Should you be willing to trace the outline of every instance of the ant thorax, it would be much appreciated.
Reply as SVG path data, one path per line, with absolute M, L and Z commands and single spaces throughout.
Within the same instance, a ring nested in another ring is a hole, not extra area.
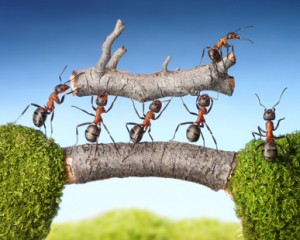
M 271 120 L 271 121 L 275 119 L 275 109 L 268 109 L 264 111 L 264 115 L 263 116 L 264 120 L 268 121 Z

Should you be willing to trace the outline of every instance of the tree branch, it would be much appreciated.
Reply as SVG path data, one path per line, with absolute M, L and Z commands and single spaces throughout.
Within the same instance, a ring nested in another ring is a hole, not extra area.
M 115 69 L 121 57 L 126 53 L 126 48 L 122 47 L 117 50 L 111 58 L 111 47 L 113 43 L 120 35 L 124 29 L 125 25 L 119 19 L 114 30 L 107 38 L 102 47 L 102 54 L 96 66 L 85 69 L 77 70 L 73 71 L 71 77 L 71 85 L 74 95 L 81 96 L 96 95 L 97 93 L 106 91 L 110 95 L 119 95 L 142 102 L 153 100 L 169 96 L 182 96 L 195 93 L 202 90 L 210 90 L 219 92 L 228 95 L 232 95 L 234 90 L 234 78 L 228 75 L 228 69 L 235 64 L 236 59 L 233 53 L 229 53 L 221 62 L 196 67 L 185 70 L 179 70 L 171 71 L 167 70 L 167 66 L 170 60 L 169 56 L 164 63 L 162 71 L 150 74 L 133 74 Z M 109 80 L 108 87 L 106 86 Z
M 226 189 L 228 179 L 235 165 L 235 152 L 220 151 L 190 144 L 175 142 L 144 142 L 136 144 L 117 143 L 118 153 L 115 148 L 114 144 L 88 144 L 64 148 L 65 161 L 67 172 L 66 184 L 79 183 L 84 183 L 97 180 L 117 177 L 120 178 L 135 176 L 144 177 L 154 176 L 158 177 L 179 179 L 198 183 L 206 186 L 214 190 Z

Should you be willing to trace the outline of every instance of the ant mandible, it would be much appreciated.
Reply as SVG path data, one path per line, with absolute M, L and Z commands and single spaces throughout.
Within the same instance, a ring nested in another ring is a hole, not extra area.
M 211 110 L 213 106 L 213 100 L 217 100 L 219 98 L 213 98 L 211 97 L 207 94 L 202 94 L 202 96 L 199 92 L 196 101 L 196 106 L 198 110 L 198 114 L 190 111 L 187 106 L 184 102 L 182 98 L 183 97 L 180 97 L 183 104 L 185 108 L 189 113 L 198 117 L 196 121 L 194 122 L 185 122 L 178 124 L 177 128 L 175 130 L 173 137 L 170 141 L 174 139 L 177 132 L 180 126 L 188 124 L 190 124 L 191 125 L 187 128 L 186 135 L 187 139 L 191 142 L 197 142 L 201 135 L 202 138 L 204 147 L 205 147 L 205 140 L 201 130 L 205 125 L 207 129 L 208 129 L 216 146 L 217 151 L 218 150 L 217 143 L 210 128 L 209 127 L 206 122 L 204 115 L 208 114 Z
M 66 95 L 72 93 L 73 91 L 70 92 L 64 95 L 63 95 L 61 99 L 59 99 L 58 95 L 65 92 L 66 91 L 70 88 L 66 83 L 70 82 L 70 80 L 69 80 L 63 84 L 62 85 L 62 81 L 61 77 L 68 65 L 66 65 L 63 70 L 59 76 L 59 77 L 61 84 L 59 84 L 54 88 L 54 92 L 50 94 L 48 101 L 44 107 L 34 103 L 29 104 L 17 119 L 14 123 L 16 123 L 20 118 L 28 109 L 31 105 L 37 107 L 33 114 L 33 122 L 36 127 L 39 127 L 44 126 L 45 130 L 45 135 L 46 133 L 46 128 L 45 123 L 47 116 L 48 115 L 52 113 L 50 121 L 51 131 L 51 135 L 52 137 L 53 130 L 52 123 L 54 116 L 55 103 L 60 104 L 62 104 Z
M 259 103 L 264 109 L 264 113 L 263 117 L 266 122 L 266 130 L 262 129 L 259 125 L 258 128 L 258 132 L 252 132 L 255 142 L 256 140 L 255 135 L 259 136 L 260 137 L 266 137 L 266 140 L 254 148 L 254 168 L 256 168 L 256 157 L 255 159 L 256 152 L 261 146 L 262 148 L 263 156 L 265 160 L 271 162 L 275 160 L 278 154 L 277 147 L 278 146 L 280 147 L 283 152 L 287 155 L 286 151 L 279 143 L 275 142 L 275 139 L 283 138 L 283 136 L 275 137 L 273 134 L 274 130 L 275 132 L 279 126 L 279 123 L 286 118 L 283 118 L 279 119 L 275 128 L 274 125 L 273 120 L 275 120 L 275 108 L 280 102 L 281 98 L 283 94 L 287 88 L 285 88 L 282 92 L 280 96 L 279 100 L 271 109 L 267 109 L 261 102 L 259 97 L 258 94 L 254 94 L 257 96 Z
M 162 107 L 162 101 L 158 100 L 154 100 L 149 106 L 149 110 L 145 115 L 144 112 L 144 102 L 142 105 L 143 116 L 140 116 L 136 108 L 134 101 L 131 99 L 135 111 L 138 117 L 143 120 L 143 123 L 141 124 L 130 122 L 126 123 L 126 127 L 128 132 L 130 136 L 130 139 L 134 144 L 140 142 L 142 138 L 144 133 L 148 130 L 148 133 L 153 143 L 153 138 L 150 133 L 151 129 L 151 120 L 155 120 L 159 118 L 167 107 L 172 99 L 172 98 L 168 100 L 163 101 L 168 103 L 166 105 L 160 113 L 160 111 Z M 129 131 L 128 125 L 133 125 L 132 129 L 130 130 Z M 158 117 L 155 117 L 155 113 L 159 113 L 160 114 L 156 116 Z
M 215 47 L 206 47 L 203 49 L 202 56 L 200 62 L 200 66 L 203 59 L 205 51 L 205 49 L 208 49 L 208 54 L 213 63 L 215 64 L 222 61 L 222 47 L 225 47 L 227 50 L 227 54 L 230 46 L 232 51 L 234 54 L 234 46 L 229 44 L 228 45 L 228 40 L 234 39 L 245 40 L 246 40 L 252 43 L 253 45 L 253 41 L 249 39 L 245 38 L 243 38 L 235 32 L 238 32 L 240 30 L 253 27 L 254 26 L 244 26 L 246 27 L 241 27 L 234 31 L 234 32 L 230 32 L 225 36 L 220 39 L 214 46 Z
M 101 125 L 102 123 L 104 127 L 111 139 L 117 151 L 118 151 L 116 144 L 108 129 L 104 123 L 103 121 L 102 114 L 105 113 L 109 112 L 112 108 L 119 95 L 119 93 L 123 90 L 124 86 L 123 87 L 115 97 L 110 106 L 106 111 L 105 106 L 107 105 L 108 99 L 107 89 L 110 78 L 107 82 L 107 86 L 105 91 L 102 93 L 98 94 L 95 102 L 96 102 L 97 107 L 96 108 L 93 104 L 93 95 L 91 98 L 91 105 L 93 109 L 95 112 L 95 114 L 87 112 L 87 111 L 76 106 L 72 106 L 90 115 L 95 117 L 93 122 L 88 122 L 82 123 L 76 126 L 76 142 L 75 146 L 78 142 L 78 128 L 82 126 L 88 125 L 88 126 L 85 132 L 85 137 L 87 141 L 92 142 L 97 142 L 101 132 Z

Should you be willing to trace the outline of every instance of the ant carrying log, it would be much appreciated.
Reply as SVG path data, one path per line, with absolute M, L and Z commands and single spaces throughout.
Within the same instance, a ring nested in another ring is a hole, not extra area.
M 186 110 L 191 114 L 197 116 L 197 120 L 194 122 L 185 122 L 178 124 L 178 125 L 175 130 L 173 137 L 170 141 L 174 139 L 177 132 L 180 126 L 188 124 L 190 124 L 191 125 L 187 128 L 186 135 L 187 139 L 191 142 L 197 142 L 201 135 L 203 141 L 203 145 L 205 148 L 205 140 L 201 130 L 205 125 L 207 129 L 208 129 L 216 146 L 217 151 L 218 150 L 217 143 L 215 139 L 211 130 L 207 124 L 205 120 L 204 115 L 208 114 L 211 110 L 213 106 L 213 99 L 215 99 L 211 97 L 207 94 L 202 94 L 202 96 L 199 92 L 196 101 L 196 106 L 198 110 L 198 114 L 190 111 L 186 105 L 181 96 L 181 100 Z M 215 98 L 216 101 L 219 98 Z
M 72 106 L 84 112 L 85 113 L 95 117 L 93 122 L 88 122 L 82 123 L 76 126 L 76 142 L 75 146 L 78 142 L 78 128 L 83 126 L 88 125 L 88 126 L 85 132 L 85 136 L 86 140 L 93 143 L 96 142 L 98 145 L 98 141 L 101 131 L 101 123 L 111 139 L 114 144 L 116 150 L 118 151 L 116 144 L 108 129 L 104 123 L 103 121 L 102 114 L 105 113 L 109 112 L 112 108 L 114 104 L 117 99 L 120 92 L 116 95 L 109 108 L 106 111 L 105 106 L 107 105 L 108 99 L 107 89 L 109 81 L 108 79 L 106 90 L 102 93 L 97 94 L 96 103 L 97 107 L 96 108 L 93 104 L 93 95 L 91 98 L 91 104 L 92 108 L 95 112 L 95 114 L 87 112 L 87 111 L 76 106 Z M 124 87 L 123 85 L 123 88 L 119 91 L 122 91 Z
M 134 143 L 136 143 L 140 142 L 145 132 L 148 130 L 148 133 L 153 143 L 153 139 L 150 133 L 151 129 L 151 120 L 155 120 L 158 119 L 170 103 L 171 99 L 165 101 L 167 102 L 166 106 L 162 109 L 161 113 L 160 111 L 162 107 L 162 101 L 158 100 L 154 100 L 149 106 L 149 110 L 145 115 L 144 110 L 144 102 L 142 105 L 143 116 L 140 116 L 137 110 L 133 100 L 131 99 L 135 111 L 138 117 L 144 121 L 140 124 L 131 122 L 126 123 L 126 127 L 128 132 L 130 136 L 130 140 Z M 133 129 L 129 130 L 128 126 L 133 124 Z M 159 113 L 160 114 L 156 116 L 158 117 L 155 117 L 155 113 Z
M 278 137 L 274 136 L 273 132 L 276 131 L 279 126 L 279 123 L 286 118 L 283 118 L 279 119 L 275 127 L 274 126 L 273 119 L 274 121 L 276 116 L 275 113 L 275 108 L 280 102 L 283 94 L 287 88 L 285 88 L 282 92 L 280 96 L 279 100 L 272 108 L 268 109 L 262 104 L 258 95 L 259 94 L 255 94 L 257 97 L 260 105 L 264 108 L 264 112 L 263 117 L 266 122 L 265 126 L 266 130 L 262 129 L 259 125 L 258 128 L 258 132 L 252 132 L 255 142 L 256 140 L 255 135 L 259 136 L 260 138 L 262 137 L 266 137 L 266 140 L 255 147 L 254 152 L 254 168 L 256 172 L 256 153 L 259 148 L 262 147 L 262 151 L 264 159 L 267 161 L 271 162 L 275 160 L 277 158 L 278 154 L 277 146 L 283 151 L 286 156 L 287 152 L 279 143 L 275 142 L 275 139 L 283 138 L 286 136 L 280 136 Z
M 46 128 L 45 123 L 47 116 L 48 115 L 52 113 L 50 121 L 51 131 L 51 135 L 52 137 L 53 130 L 52 123 L 54 116 L 55 103 L 58 104 L 62 104 L 64 101 L 65 95 L 73 93 L 73 91 L 71 91 L 62 96 L 60 100 L 58 95 L 65 92 L 70 88 L 66 83 L 70 82 L 70 80 L 62 84 L 62 80 L 61 77 L 67 67 L 67 65 L 66 65 L 63 70 L 59 77 L 61 83 L 54 88 L 54 92 L 50 94 L 48 101 L 44 107 L 34 103 L 29 104 L 17 119 L 14 123 L 16 123 L 20 118 L 28 109 L 31 105 L 37 107 L 33 114 L 33 122 L 36 127 L 39 127 L 44 126 L 45 130 L 45 135 L 46 133 Z

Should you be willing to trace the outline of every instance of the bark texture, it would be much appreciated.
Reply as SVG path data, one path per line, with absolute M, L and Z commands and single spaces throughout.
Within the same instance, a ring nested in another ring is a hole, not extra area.
M 201 184 L 215 190 L 225 189 L 232 170 L 235 165 L 235 152 L 216 150 L 190 144 L 177 142 L 144 142 L 137 144 L 117 143 L 117 151 L 114 144 L 88 144 L 65 148 L 64 151 L 68 176 L 66 183 L 70 184 L 75 183 L 84 183 L 97 180 L 117 177 L 120 178 L 135 176 L 144 177 L 148 177 L 152 176 L 185 180 Z
M 71 86 L 75 95 L 80 96 L 96 95 L 106 91 L 110 95 L 118 95 L 134 99 L 141 102 L 153 100 L 169 96 L 182 96 L 190 94 L 194 94 L 202 90 L 210 90 L 219 92 L 228 95 L 232 95 L 234 90 L 234 77 L 228 75 L 228 69 L 235 64 L 236 59 L 233 53 L 231 53 L 218 63 L 213 63 L 206 65 L 194 67 L 186 70 L 177 69 L 173 71 L 168 70 L 168 64 L 172 58 L 169 55 L 162 64 L 162 70 L 152 74 L 135 74 L 117 70 L 117 65 L 122 56 L 127 52 L 126 48 L 123 46 L 116 50 L 111 57 L 111 47 L 113 43 L 121 34 L 125 27 L 121 20 L 118 20 L 114 30 L 107 38 L 103 44 L 102 49 L 102 53 L 98 62 L 96 65 L 86 69 L 74 70 L 71 76 Z

